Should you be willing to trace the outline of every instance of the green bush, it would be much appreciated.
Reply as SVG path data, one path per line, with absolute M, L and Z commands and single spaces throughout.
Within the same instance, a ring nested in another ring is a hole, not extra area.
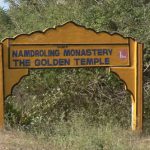
M 87 69 L 72 69 L 68 70 L 64 69 L 36 70 L 31 70 L 30 75 L 22 80 L 19 85 L 14 88 L 13 92 L 13 96 L 8 98 L 6 101 L 6 117 L 7 121 L 11 124 L 19 126 L 23 128 L 31 130 L 34 128 L 38 131 L 46 125 L 49 126 L 59 121 L 68 121 L 72 117 L 72 113 L 81 113 L 85 114 L 85 118 L 89 121 L 94 123 L 103 125 L 109 122 L 118 123 L 125 127 L 129 127 L 130 123 L 131 105 L 131 101 L 129 95 L 123 88 L 123 84 L 115 75 L 107 73 L 102 69 L 94 68 L 96 69 L 85 68 Z M 17 111 L 13 113 L 12 109 L 7 109 L 10 104 Z M 12 118 L 16 118 L 16 122 Z M 13 117 L 7 117 L 9 116 L 15 116 Z

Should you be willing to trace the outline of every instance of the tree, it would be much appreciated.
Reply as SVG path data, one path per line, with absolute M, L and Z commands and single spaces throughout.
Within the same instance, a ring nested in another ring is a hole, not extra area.
M 149 75 L 150 71 L 150 23 L 150 4 L 149 0 L 98 0 L 7 0 L 10 5 L 9 9 L 5 12 L 3 9 L 0 17 L 1 23 L 1 36 L 5 37 L 9 32 L 9 36 L 24 33 L 28 33 L 37 30 L 41 30 L 62 24 L 68 21 L 73 21 L 79 24 L 98 31 L 118 32 L 123 34 L 125 36 L 130 36 L 135 38 L 145 44 L 145 74 L 145 101 L 145 113 L 145 117 L 148 118 L 148 114 L 150 110 L 149 98 L 150 88 L 150 79 Z M 16 93 L 14 90 L 15 96 L 14 101 L 16 100 L 17 109 L 24 108 L 18 101 L 22 100 L 21 94 L 27 93 L 22 99 L 33 102 L 34 106 L 29 107 L 28 112 L 23 112 L 24 115 L 22 119 L 26 118 L 28 113 L 32 114 L 33 119 L 40 115 L 44 118 L 43 112 L 47 110 L 54 113 L 54 117 L 59 118 L 62 114 L 67 116 L 73 108 L 83 108 L 88 111 L 96 118 L 99 113 L 107 113 L 104 115 L 111 117 L 111 112 L 102 109 L 105 103 L 108 108 L 112 105 L 115 113 L 115 107 L 118 102 L 120 103 L 118 110 L 121 115 L 122 111 L 129 108 L 129 103 L 124 103 L 128 101 L 128 97 L 124 95 L 118 98 L 116 93 L 108 92 L 111 89 L 117 88 L 118 92 L 123 93 L 118 87 L 120 84 L 113 75 L 102 75 L 106 71 L 96 70 L 74 70 L 68 71 L 55 69 L 57 70 L 32 71 L 31 76 L 26 79 L 18 89 Z M 128 115 L 128 111 L 124 115 L 126 120 Z M 45 108 L 41 113 L 39 107 Z M 54 112 L 54 108 L 57 109 L 58 114 Z M 37 82 L 36 78 L 40 79 L 40 82 Z M 86 84 L 85 90 L 82 88 Z M 38 89 L 42 86 L 42 90 Z M 10 99 L 9 103 L 13 103 Z M 24 102 L 24 106 L 28 103 Z M 71 81 L 66 80 L 66 77 Z M 65 101 L 63 104 L 61 100 Z M 91 81 L 88 80 L 92 77 Z M 117 114 L 115 118 L 118 118 Z M 53 121 L 53 118 L 49 119 Z M 69 83 L 72 82 L 71 86 Z M 36 100 L 33 98 L 36 97 Z M 56 90 L 60 89 L 60 91 Z
M 0 31 L 1 35 L 0 33 L 0 38 L 5 38 L 3 37 L 8 36 L 8 34 L 11 30 L 12 28 L 13 30 L 13 26 L 14 27 L 10 17 L 4 9 L 0 7 Z

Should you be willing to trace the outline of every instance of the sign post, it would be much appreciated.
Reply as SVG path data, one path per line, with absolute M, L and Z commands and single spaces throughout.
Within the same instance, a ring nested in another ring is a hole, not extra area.
M 131 39 L 130 40 L 130 55 L 133 57 L 130 57 L 131 61 L 131 63 L 130 67 L 122 67 L 124 68 L 116 67 L 110 69 L 110 70 L 115 73 L 124 81 L 125 85 L 125 89 L 130 91 L 131 95 L 132 105 L 131 118 L 131 122 L 132 130 L 141 132 L 142 131 L 143 123 L 143 45 L 138 43 L 135 41 Z
M 3 108 L 4 102 L 4 96 L 3 93 L 4 95 L 3 86 L 3 67 L 2 58 L 3 60 L 2 53 L 2 44 L 0 44 L 0 127 L 1 129 L 4 125 L 4 106 Z
M 114 34 L 110 34 L 106 32 L 102 32 L 98 33 L 91 29 L 87 29 L 72 22 L 70 22 L 60 26 L 59 26 L 54 29 L 48 29 L 43 32 L 39 31 L 29 34 L 25 34 L 19 35 L 14 38 L 8 38 L 2 41 L 0 49 L 0 57 L 3 58 L 3 64 L 2 63 L 2 59 L 0 61 L 0 114 L 0 126 L 3 126 L 4 117 L 3 116 L 3 103 L 4 99 L 11 94 L 13 88 L 24 76 L 29 75 L 29 70 L 33 68 L 67 68 L 74 67 L 72 68 L 83 67 L 109 67 L 110 71 L 116 73 L 120 78 L 125 83 L 126 89 L 130 91 L 132 99 L 132 130 L 137 131 L 142 131 L 142 116 L 143 118 L 142 110 L 143 100 L 142 69 L 142 61 L 143 49 L 142 44 L 140 44 L 133 39 L 128 37 L 124 37 L 121 35 L 116 33 Z M 3 57 L 2 56 L 2 46 L 3 48 Z M 4 81 L 2 80 L 4 75 Z

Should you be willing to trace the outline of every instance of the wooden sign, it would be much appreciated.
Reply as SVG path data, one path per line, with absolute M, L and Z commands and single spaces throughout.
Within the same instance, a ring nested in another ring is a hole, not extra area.
M 142 80 L 142 65 L 143 45 L 139 43 L 133 39 L 128 37 L 124 37 L 121 35 L 116 33 L 114 34 L 110 34 L 106 32 L 102 32 L 98 33 L 91 29 L 87 29 L 72 22 L 69 22 L 61 26 L 41 32 L 42 31 L 37 31 L 30 34 L 22 34 L 15 37 L 11 38 L 4 39 L 0 45 L 0 126 L 3 127 L 4 123 L 4 113 L 3 107 L 4 99 L 11 94 L 13 88 L 24 76 L 29 75 L 29 70 L 32 68 L 50 68 L 91 67 L 109 67 L 110 71 L 116 73 L 125 84 L 127 90 L 130 91 L 132 99 L 132 129 L 136 131 L 142 131 L 142 105 L 143 101 Z
M 90 44 L 41 44 L 25 45 L 18 44 L 14 45 L 11 45 L 9 49 L 9 63 L 10 69 L 21 68 L 19 69 L 28 68 L 53 68 L 59 67 L 57 68 L 68 67 L 80 67 L 101 66 L 129 66 L 129 45 L 121 44 L 123 45 L 112 45 Z

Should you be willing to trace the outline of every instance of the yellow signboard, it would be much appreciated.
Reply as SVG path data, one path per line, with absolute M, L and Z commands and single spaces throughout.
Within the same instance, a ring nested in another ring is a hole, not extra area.
M 91 67 L 108 67 L 110 71 L 117 74 L 120 79 L 124 81 L 126 89 L 131 92 L 132 102 L 132 130 L 137 131 L 142 131 L 142 127 L 143 109 L 142 111 L 143 99 L 142 79 L 143 77 L 142 72 L 143 56 L 143 45 L 139 43 L 132 38 L 128 37 L 124 37 L 118 33 L 112 34 L 105 32 L 95 32 L 95 31 L 76 24 L 72 22 L 69 22 L 65 24 L 52 29 L 48 29 L 42 32 L 41 31 L 37 31 L 30 34 L 22 34 L 17 36 L 13 38 L 8 38 L 3 40 L 0 44 L 0 126 L 3 127 L 4 123 L 4 107 L 3 109 L 4 98 L 7 98 L 12 92 L 13 87 L 21 80 L 24 76 L 29 75 L 29 70 L 32 68 L 50 68 Z
M 112 45 L 90 44 L 45 44 L 41 45 L 35 44 L 33 45 L 14 45 L 10 46 L 9 57 L 9 64 L 11 69 L 20 68 L 42 68 L 73 67 L 83 67 L 102 66 L 129 66 L 129 45 L 125 44 L 120 45 L 114 44 L 116 45 Z

